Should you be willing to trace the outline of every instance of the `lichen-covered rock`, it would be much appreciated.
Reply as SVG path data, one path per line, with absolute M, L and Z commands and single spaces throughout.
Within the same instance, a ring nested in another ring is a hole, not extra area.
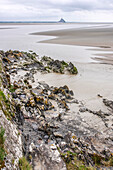
M 17 127 L 14 123 L 10 123 L 12 122 L 8 120 L 7 119 L 4 114 L 2 110 L 0 110 L 0 129 L 2 126 L 5 130 L 5 141 L 4 145 L 6 153 L 6 154 L 4 162 L 5 163 L 4 166 L 4 170 L 7 169 L 14 169 L 14 170 L 18 169 L 18 162 L 20 157 L 22 157 L 23 153 L 22 148 L 22 144 L 21 135 L 19 131 L 18 132 Z
M 61 160 L 60 154 L 57 149 L 56 145 L 54 144 L 49 145 L 43 144 L 38 148 L 36 149 L 33 156 L 34 158 L 33 160 L 34 170 L 40 170 L 38 169 L 43 170 L 66 170 L 66 166 L 62 159 Z
M 77 74 L 78 72 L 76 67 L 70 62 L 69 64 L 64 61 L 54 60 L 49 57 L 44 56 L 43 58 L 42 56 L 41 62 L 47 67 L 45 67 L 48 72 L 52 72 L 51 71 L 58 73 L 64 74 L 65 72 L 69 72 L 71 74 Z
M 69 108 L 66 102 L 64 101 L 66 100 L 60 100 L 58 101 L 59 103 L 59 107 L 64 109 L 69 110 Z
M 77 74 L 78 72 L 76 67 L 70 62 L 68 66 L 68 71 L 72 74 Z
M 107 112 L 101 110 L 97 111 L 89 109 L 85 103 L 74 98 L 73 91 L 69 89 L 67 85 L 58 87 L 49 86 L 46 82 L 37 80 L 40 78 L 35 74 L 39 71 L 43 73 L 53 72 L 73 74 L 77 74 L 77 69 L 71 62 L 67 63 L 64 61 L 54 60 L 49 57 L 44 57 L 40 60 L 35 53 L 31 52 L 29 53 L 10 50 L 6 52 L 0 51 L 0 90 L 0 127 L 2 126 L 6 129 L 5 134 L 6 138 L 5 142 L 6 154 L 5 164 L 10 169 L 18 168 L 18 159 L 19 161 L 19 166 L 24 168 L 22 169 L 27 169 L 25 156 L 27 158 L 34 169 L 50 170 L 55 169 L 55 170 L 74 169 L 95 169 L 99 167 L 105 168 L 106 167 L 113 167 L 113 140 L 112 125 L 113 113 L 112 115 L 113 107 L 113 102 L 105 99 L 103 101 L 108 110 Z

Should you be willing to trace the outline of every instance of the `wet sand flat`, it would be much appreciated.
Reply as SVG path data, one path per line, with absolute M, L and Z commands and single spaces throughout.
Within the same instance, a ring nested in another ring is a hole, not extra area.
M 113 100 L 113 75 L 113 69 L 112 65 L 98 64 L 91 64 L 73 63 L 77 66 L 79 74 L 75 76 L 76 75 L 58 74 L 53 73 L 45 74 L 37 73 L 34 77 L 36 80 L 37 78 L 41 81 L 44 81 L 50 85 L 51 86 L 56 86 L 58 87 L 63 86 L 67 84 L 69 87 L 69 88 L 73 90 L 74 94 L 76 99 L 83 101 L 90 109 L 98 110 L 100 109 L 104 111 L 105 109 L 104 105 L 102 103 L 102 98 L 99 98 L 98 95 L 99 94 L 105 98 L 107 98 Z M 36 84 L 35 84 L 36 86 L 38 85 Z
M 94 109 L 100 109 L 104 110 L 105 108 L 102 103 L 101 99 L 98 98 L 98 94 L 101 94 L 103 97 L 111 99 L 113 98 L 112 91 L 113 93 L 112 77 L 113 69 L 111 65 L 113 64 L 113 55 L 111 54 L 104 54 L 103 51 L 111 51 L 112 53 L 113 47 L 113 27 L 111 26 L 101 26 L 101 27 L 79 28 L 52 31 L 33 33 L 33 35 L 40 35 L 51 36 L 51 40 L 41 41 L 41 43 L 59 44 L 70 45 L 88 46 L 95 47 L 101 47 L 100 50 L 97 48 L 97 51 L 101 51 L 102 55 L 100 53 L 97 58 L 96 54 L 93 58 L 95 60 L 99 62 L 97 63 L 99 64 L 90 64 L 92 63 L 85 64 L 81 62 L 82 63 L 75 63 L 79 71 L 79 75 L 74 77 L 69 76 L 65 75 L 66 76 L 56 75 L 43 75 L 43 79 L 47 82 L 52 85 L 57 85 L 59 86 L 63 84 L 64 85 L 68 83 L 69 87 L 74 91 L 75 97 L 79 99 L 79 100 L 83 100 L 89 108 Z M 41 76 L 37 75 L 39 76 L 42 81 Z M 102 64 L 104 65 L 100 64 L 99 63 L 104 63 Z
M 58 86 L 67 85 L 73 90 L 76 98 L 85 102 L 88 106 L 94 109 L 102 109 L 103 105 L 97 95 L 99 94 L 104 97 L 108 99 L 113 99 L 113 68 L 111 64 L 113 62 L 112 58 L 112 54 L 105 58 L 98 55 L 94 56 L 95 52 L 100 52 L 104 55 L 103 51 L 112 51 L 112 48 L 108 48 L 113 43 L 109 43 L 113 41 L 112 34 L 113 30 L 112 25 L 90 26 L 90 28 L 86 27 L 82 28 L 70 29 L 64 23 L 65 27 L 54 27 L 50 25 L 49 28 L 47 25 L 39 27 L 27 26 L 19 27 L 19 29 L 7 30 L 7 35 L 5 38 L 6 32 L 4 31 L 3 37 L 1 32 L 2 41 L 1 42 L 1 47 L 9 48 L 18 49 L 25 51 L 30 49 L 36 52 L 40 55 L 46 55 L 51 57 L 55 59 L 61 60 L 70 61 L 74 63 L 78 70 L 78 76 L 73 76 L 53 74 L 38 75 L 36 76 L 39 80 L 47 82 L 50 85 Z M 38 35 L 48 35 L 45 40 L 40 38 L 42 36 L 35 36 Z M 102 48 L 91 48 L 95 45 L 97 41 L 99 47 L 104 47 Z M 89 47 L 82 46 L 75 46 L 79 44 L 77 43 L 81 41 L 80 45 L 88 45 L 92 47 Z M 91 63 L 95 60 L 89 60 L 92 56 L 97 62 Z M 62 41 L 62 45 L 59 45 L 60 42 L 56 43 L 59 39 Z M 34 33 L 34 36 L 28 34 L 32 32 L 37 32 L 39 33 Z M 73 41 L 75 43 L 72 47 L 69 43 Z M 82 50 L 82 47 L 89 49 L 87 50 Z M 94 50 L 93 57 L 89 52 L 93 52 Z M 52 31 L 59 28 L 61 30 Z M 107 64 L 98 64 L 101 62 Z M 65 43 L 68 43 L 68 45 L 63 45 Z M 39 43 L 43 41 L 45 43 Z M 76 50 L 81 47 L 78 51 Z M 46 31 L 49 29 L 51 31 Z M 75 34 L 77 36 L 72 36 Z M 49 38 L 54 38 L 53 40 L 51 39 Z M 40 32 L 41 30 L 44 32 Z M 77 37 L 77 41 L 75 37 Z M 54 43 L 51 42 L 54 41 Z M 67 42 L 66 41 L 67 38 Z
M 90 28 L 68 29 L 63 30 L 49 31 L 43 32 L 33 33 L 33 35 L 44 35 L 46 36 L 57 37 L 52 39 L 44 41 L 41 41 L 41 43 L 47 43 L 58 44 L 71 45 L 88 46 L 97 47 L 101 47 L 102 51 L 112 51 L 113 49 L 113 26 L 106 26 L 102 27 L 90 27 Z M 107 58 L 97 57 L 99 58 L 95 57 L 93 59 L 101 62 L 102 63 L 109 64 L 113 64 L 113 55 L 109 56 L 109 54 L 103 54 L 101 55 L 106 57 Z
M 59 44 L 74 45 L 91 46 L 95 46 L 108 48 L 112 46 L 113 46 L 113 27 L 108 27 L 104 28 L 100 27 L 101 28 L 94 27 L 96 28 L 91 27 L 93 28 L 89 28 L 69 29 L 62 30 L 52 31 L 43 32 L 33 33 L 33 35 L 40 35 L 55 36 L 56 38 L 50 40 L 42 41 L 45 43 L 52 43 Z

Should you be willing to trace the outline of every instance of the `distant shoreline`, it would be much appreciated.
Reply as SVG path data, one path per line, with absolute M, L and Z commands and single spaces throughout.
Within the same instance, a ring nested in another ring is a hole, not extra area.
M 33 24 L 39 24 L 43 23 L 47 24 L 45 23 L 56 24 L 113 24 L 113 22 L 64 22 L 66 23 L 55 21 L 0 21 L 0 24 L 8 24 L 6 23 L 11 24 L 9 23 L 22 24 L 20 23 L 24 24 L 24 23 L 28 24 L 32 23 Z

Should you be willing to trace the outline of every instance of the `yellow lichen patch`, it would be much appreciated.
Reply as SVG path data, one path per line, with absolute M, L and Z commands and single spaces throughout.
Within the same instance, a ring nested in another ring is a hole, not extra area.
M 16 54 L 18 57 L 23 57 L 22 53 L 20 52 Z
M 64 95 L 66 95 L 66 93 L 64 89 L 59 89 L 59 92 L 63 94 Z
M 42 111 L 44 111 L 44 105 L 42 105 L 41 108 Z
M 54 104 L 53 106 L 52 104 L 51 109 L 55 108 Z
M 45 99 L 44 103 L 45 105 L 49 105 L 48 100 L 49 99 Z
M 73 139 L 77 139 L 77 137 L 73 135 L 72 138 Z
M 37 97 L 36 98 L 37 103 L 42 103 L 43 105 L 44 101 L 44 98 L 39 96 Z
M 58 93 L 58 88 L 56 88 L 58 87 L 54 88 L 53 92 L 54 94 Z
M 67 110 L 69 110 L 69 108 L 65 101 L 63 100 L 58 101 L 60 102 L 63 107 Z
M 113 153 L 111 153 L 111 157 L 113 157 Z
M 34 98 L 31 97 L 30 100 L 30 104 L 33 108 L 35 105 L 35 103 Z
M 51 99 L 55 99 L 55 94 L 52 93 L 47 97 Z
M 4 61 L 8 63 L 12 63 L 11 62 L 7 57 L 4 57 L 3 60 Z

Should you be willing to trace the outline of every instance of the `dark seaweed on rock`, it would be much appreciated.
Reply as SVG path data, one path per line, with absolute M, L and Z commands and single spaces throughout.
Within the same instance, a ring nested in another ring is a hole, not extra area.
M 78 72 L 76 67 L 70 62 L 69 64 L 64 61 L 54 60 L 49 57 L 43 56 L 45 57 L 42 57 L 41 61 L 45 66 L 46 64 L 46 70 L 50 71 L 51 72 L 52 71 L 58 73 L 64 74 L 65 72 L 69 72 L 71 74 L 77 74 Z
M 78 73 L 77 68 L 70 62 L 71 63 L 67 63 L 64 61 L 55 60 L 49 57 L 44 56 L 44 57 L 41 58 L 41 60 L 37 57 L 39 57 L 36 53 L 32 52 L 26 52 L 14 51 L 10 50 L 6 52 L 2 51 L 0 51 L 1 56 L 2 54 L 2 59 L 6 66 L 10 65 L 14 62 L 22 61 L 21 67 L 23 67 L 27 69 L 33 68 L 33 67 L 38 70 L 45 73 L 53 72 L 58 73 L 65 74 L 63 73 L 76 74 Z

